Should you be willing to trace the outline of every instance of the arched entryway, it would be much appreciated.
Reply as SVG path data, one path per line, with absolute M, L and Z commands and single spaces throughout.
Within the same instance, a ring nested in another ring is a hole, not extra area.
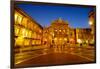
M 56 37 L 52 40 L 53 48 L 63 48 L 67 46 L 68 42 L 68 38 L 64 37 L 66 38 L 62 37 L 64 38 L 60 37 Z

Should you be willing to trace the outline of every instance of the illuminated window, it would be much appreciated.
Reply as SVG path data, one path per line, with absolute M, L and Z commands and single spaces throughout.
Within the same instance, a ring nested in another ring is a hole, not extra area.
M 54 40 L 57 40 L 57 38 L 54 38 Z
M 29 37 L 28 36 L 29 31 L 27 30 L 26 29 L 25 37 Z
M 36 39 L 35 44 L 38 44 Z
M 31 29 L 31 25 L 30 20 L 27 20 L 27 24 L 29 29 Z
M 32 31 L 28 30 L 26 30 L 26 37 L 31 38 L 32 38 Z
M 16 42 L 17 38 L 15 38 L 15 47 L 17 45 Z
M 26 30 L 22 28 L 20 30 L 20 34 L 19 35 L 23 37 L 27 36 L 26 35 Z
M 32 45 L 36 44 L 34 39 L 33 41 L 32 39 Z
M 39 44 L 41 44 L 41 41 L 39 41 Z
M 36 34 L 35 31 L 32 35 L 32 38 L 36 38 Z
M 31 31 L 24 29 L 23 30 L 23 36 L 25 37 L 32 38 L 32 31 Z
M 29 37 L 29 31 L 23 28 L 21 28 L 20 32 L 20 36 L 25 37 Z
M 64 38 L 65 41 L 67 41 L 67 38 Z
M 36 44 L 40 44 L 40 40 L 36 40 Z
M 60 30 L 59 30 L 60 32 L 62 31 Z
M 30 40 L 26 40 L 28 39 L 24 40 L 24 45 L 30 45 Z
M 22 29 L 22 36 L 25 37 L 26 35 L 26 30 L 24 29 Z
M 23 18 L 22 23 L 23 26 L 27 27 L 27 18 Z
M 35 26 L 34 24 L 34 30 L 38 29 L 37 28 L 36 24 Z
M 18 15 L 19 14 L 15 13 L 15 18 L 14 16 L 15 20 L 15 24 L 17 21 Z
M 39 30 L 40 33 L 43 33 L 41 32 L 43 31 Z
M 20 28 L 17 26 L 16 25 L 14 31 L 15 29 L 14 33 L 15 31 L 15 36 L 19 36 L 19 34 Z
M 16 45 L 23 45 L 24 38 L 22 37 L 18 37 L 15 42 Z
M 63 30 L 64 32 L 65 34 L 65 30 Z
M 31 21 L 31 30 L 33 30 L 33 23 Z
M 21 24 L 22 18 L 21 16 L 18 16 L 18 23 Z

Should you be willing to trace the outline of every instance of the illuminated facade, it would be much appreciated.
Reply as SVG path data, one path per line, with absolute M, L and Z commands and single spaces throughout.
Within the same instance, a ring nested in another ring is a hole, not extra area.
M 69 39 L 69 27 L 68 22 L 63 21 L 61 18 L 58 19 L 52 22 L 50 27 L 52 28 L 49 30 L 52 30 L 52 43 L 54 43 L 54 45 L 65 45 L 65 43 L 68 43 Z
M 90 11 L 89 14 L 89 24 L 91 28 L 91 33 L 93 37 L 91 38 L 93 39 L 91 43 L 94 43 L 95 35 L 94 37 L 95 33 L 95 24 L 96 26 L 95 21 L 95 12 L 94 11 Z
M 60 18 L 59 19 L 52 21 L 51 25 L 49 27 L 45 27 L 43 31 L 44 31 L 44 37 L 43 37 L 48 43 L 49 41 L 49 45 L 52 47 L 54 47 L 61 46 L 59 47 L 63 46 L 63 48 L 66 44 L 68 46 L 69 43 L 75 44 L 75 29 L 69 27 L 68 22 L 63 20 Z
M 92 38 L 91 29 L 89 28 L 77 28 L 76 31 L 76 37 L 77 41 L 76 39 L 77 43 L 88 44 L 89 44 Z
M 14 27 L 15 41 L 14 51 L 15 53 L 15 62 L 16 64 L 20 62 L 21 61 L 26 60 L 24 59 L 28 59 L 34 55 L 34 51 L 33 53 L 34 50 L 39 48 L 39 47 L 42 43 L 42 30 L 43 28 L 35 21 L 29 16 L 20 9 L 15 7 L 14 19 L 15 23 L 14 21 Z
M 76 29 L 75 28 L 71 28 L 70 26 L 69 31 L 69 41 L 70 45 L 73 44 L 71 45 L 76 44 Z
M 44 39 L 43 42 L 44 45 L 54 47 L 59 47 L 57 46 L 61 47 L 65 47 L 69 46 L 73 47 L 71 46 L 76 46 L 76 44 L 89 44 L 90 43 L 92 39 L 91 28 L 73 28 L 69 26 L 68 22 L 63 20 L 60 18 L 59 19 L 52 21 L 51 25 L 47 27 L 46 26 L 43 30 L 43 36 L 44 34 L 43 39 Z

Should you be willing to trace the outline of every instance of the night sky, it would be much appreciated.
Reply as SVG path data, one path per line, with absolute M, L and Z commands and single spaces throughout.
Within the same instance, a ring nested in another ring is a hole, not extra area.
M 16 6 L 20 8 L 30 16 L 37 22 L 44 27 L 45 26 L 49 26 L 53 20 L 55 20 L 59 18 L 64 19 L 62 20 L 68 21 L 69 25 L 74 28 L 89 28 L 89 23 L 88 22 L 89 18 L 88 15 L 91 10 L 93 10 L 93 7 L 85 7 L 79 6 L 81 7 L 73 6 L 64 6 L 58 5 L 60 6 L 52 5 L 41 5 L 27 4 L 17 4 Z

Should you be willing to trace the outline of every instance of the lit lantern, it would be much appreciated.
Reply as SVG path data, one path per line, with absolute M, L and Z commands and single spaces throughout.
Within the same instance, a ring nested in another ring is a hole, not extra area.
M 67 39 L 68 38 L 64 38 L 65 42 Z
M 78 39 L 77 41 L 78 43 L 82 43 L 81 39 Z
M 60 30 L 59 30 L 60 32 L 62 31 Z
M 57 40 L 57 38 L 53 39 L 56 40 Z
M 92 25 L 93 24 L 92 21 L 89 21 L 89 24 Z
M 54 33 L 52 33 L 52 34 L 54 38 Z

